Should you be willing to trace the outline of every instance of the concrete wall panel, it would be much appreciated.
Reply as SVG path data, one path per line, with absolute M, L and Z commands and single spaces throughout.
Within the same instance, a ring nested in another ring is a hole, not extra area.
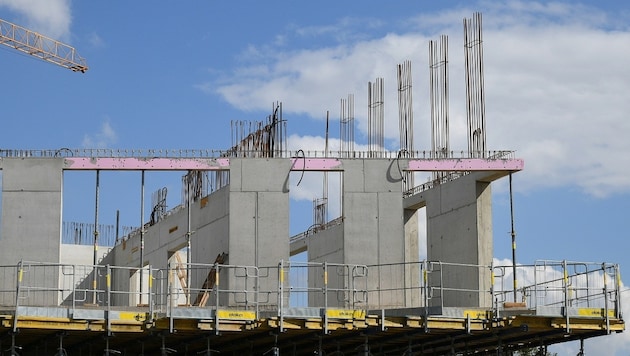
M 2 231 L 0 235 L 0 259 L 5 264 L 13 264 L 22 259 L 26 260 L 58 263 L 60 258 L 61 232 L 62 193 L 62 159 L 14 159 L 4 158 L 3 163 L 2 204 Z

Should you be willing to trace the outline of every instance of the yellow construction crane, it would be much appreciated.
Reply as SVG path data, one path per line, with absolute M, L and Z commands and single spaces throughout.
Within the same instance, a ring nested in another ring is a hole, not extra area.
M 7 21 L 0 19 L 0 44 L 2 44 L 27 54 L 58 65 L 76 72 L 85 73 L 88 69 L 85 59 L 79 56 L 74 48 L 68 45 Z

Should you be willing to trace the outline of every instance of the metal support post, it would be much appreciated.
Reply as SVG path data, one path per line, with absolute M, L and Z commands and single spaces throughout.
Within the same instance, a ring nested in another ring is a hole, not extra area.
M 284 332 L 284 323 L 283 325 L 284 317 L 284 262 L 282 259 L 279 263 L 278 274 L 278 291 L 279 289 L 278 298 L 278 303 L 279 309 L 278 307 L 279 319 L 279 331 L 280 333 Z
M 569 308 L 569 301 L 568 297 L 569 291 L 569 280 L 568 275 L 567 264 L 566 260 L 563 260 L 562 265 L 563 269 L 563 273 L 564 279 L 563 277 L 564 299 L 564 313 L 565 317 L 566 329 L 565 329 L 567 333 L 570 333 L 570 329 Z
M 144 199 L 145 177 L 145 172 L 146 171 L 142 170 L 141 175 L 141 197 L 140 232 L 140 262 L 139 271 L 140 275 L 139 278 L 140 282 L 139 291 L 139 304 L 143 304 L 143 286 L 144 280 L 143 276 L 144 260 L 144 236 L 145 232 L 144 223 Z
M 604 306 L 604 311 L 605 315 L 604 315 L 607 333 L 610 334 L 610 326 L 609 307 L 607 282 L 608 282 L 606 267 L 606 263 L 602 263 L 601 268 L 602 268 L 603 278 L 603 284 Z
M 510 206 L 511 228 L 512 250 L 512 259 L 513 281 L 513 294 L 514 302 L 517 302 L 517 285 L 518 287 L 516 272 L 516 233 L 514 227 L 513 199 L 512 188 L 512 174 L 510 172 L 509 177 Z
M 110 316 L 111 310 L 110 311 L 111 301 L 111 268 L 109 264 L 106 267 L 106 311 L 105 309 L 106 317 L 106 332 L 108 337 L 112 336 L 111 327 L 111 320 Z
M 98 213 L 99 203 L 100 175 L 100 171 L 96 169 L 96 175 L 95 198 L 95 214 L 93 248 L 93 281 L 92 285 L 93 293 L 93 300 L 92 302 L 95 306 L 97 303 L 97 282 L 98 244 L 99 231 L 98 230 Z
M 215 334 L 219 336 L 219 320 L 220 320 L 219 316 L 220 294 L 219 296 L 220 282 L 220 275 L 219 266 L 218 262 L 215 262 L 214 265 L 215 281 L 215 285 L 213 289 L 215 294 Z
M 19 304 L 20 293 L 23 276 L 23 271 L 24 269 L 22 260 L 20 260 L 18 264 L 17 271 L 16 288 L 15 307 L 15 311 L 12 331 L 14 335 L 17 331 L 17 328 Z
M 323 327 L 324 334 L 328 334 L 328 311 L 327 313 L 328 305 L 327 295 L 328 285 L 328 277 L 327 262 L 323 262 L 323 273 L 324 279 L 323 283 L 324 285 L 322 290 L 324 298 L 324 329 Z
M 615 314 L 617 319 L 622 319 L 623 315 L 622 316 L 622 311 L 621 290 L 620 292 L 621 284 L 621 278 L 618 264 L 614 264 L 614 268 L 616 280 L 616 287 L 615 285 L 616 297 L 615 299 L 616 303 L 616 309 Z
M 193 198 L 193 195 L 191 191 L 191 181 L 193 177 L 192 171 L 189 171 L 186 177 L 187 190 L 187 230 L 186 234 L 187 252 L 186 284 L 187 290 L 185 291 L 186 299 L 186 305 L 190 306 L 191 290 L 191 264 L 192 260 L 191 241 L 191 236 L 193 232 L 191 230 L 191 202 Z

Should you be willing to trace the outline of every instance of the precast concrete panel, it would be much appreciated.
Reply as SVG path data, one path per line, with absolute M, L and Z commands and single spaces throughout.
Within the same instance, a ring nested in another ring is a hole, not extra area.
M 492 215 L 492 193 L 491 184 L 487 182 L 477 182 L 478 206 L 483 207 L 477 209 L 478 218 L 477 219 L 477 224 L 479 244 L 479 265 L 491 265 L 493 260 L 494 253 Z M 479 285 L 481 290 L 489 291 L 492 285 L 492 274 L 490 269 L 481 269 L 479 277 Z M 481 294 L 480 304 L 485 306 L 493 303 L 490 293 Z
M 427 208 L 427 218 L 444 214 L 464 206 L 468 206 L 476 203 L 476 193 L 475 180 L 471 180 L 469 176 L 459 178 L 456 182 L 449 182 L 437 185 L 430 191 L 439 193 L 438 203 L 431 199 L 431 206 Z
M 254 263 L 258 266 L 276 265 L 282 259 L 289 260 L 289 246 L 288 242 L 289 234 L 289 205 L 288 182 L 291 165 L 291 159 L 269 158 L 267 159 L 249 159 L 240 161 L 240 186 L 242 193 L 237 193 L 235 188 L 231 188 L 230 203 L 231 234 L 230 239 L 237 239 L 241 241 L 241 245 L 234 245 L 231 240 L 230 250 L 237 247 L 232 256 L 236 253 L 243 256 L 243 262 Z M 246 234 L 241 234 L 232 230 L 233 227 L 245 230 Z M 240 248 L 248 248 L 251 253 L 241 251 Z
M 237 265 L 256 265 L 257 255 L 256 247 L 258 238 L 256 229 L 257 211 L 257 205 L 258 201 L 256 192 L 238 192 L 232 191 L 230 194 L 230 204 L 229 208 L 230 212 L 229 233 L 230 231 L 228 256 L 230 264 Z
M 65 244 L 61 244 L 60 253 L 60 257 L 59 264 L 78 265 L 93 265 L 93 255 L 94 249 L 92 245 L 81 245 Z M 97 261 L 101 261 L 111 250 L 108 248 L 101 248 L 97 250 Z
M 405 256 L 404 261 L 409 262 L 418 262 L 420 258 L 420 243 L 426 243 L 426 241 L 420 241 L 420 236 L 418 210 L 414 209 L 404 209 L 403 217 L 404 223 L 405 245 Z
M 58 263 L 60 258 L 62 197 L 62 159 L 12 158 L 3 158 L 2 205 L 2 230 L 0 234 L 0 259 L 4 265 L 16 264 L 22 260 Z M 38 269 L 36 287 L 52 290 L 49 292 L 38 293 L 37 300 L 29 298 L 25 299 L 19 302 L 23 305 L 41 302 L 50 303 L 57 303 L 59 296 L 54 290 L 58 288 L 59 278 L 59 268 Z M 2 280 L 0 288 L 10 289 L 15 287 L 16 280 Z M 28 283 L 29 274 L 24 278 L 24 283 Z
M 289 227 L 288 194 L 275 192 L 260 192 L 258 195 L 258 216 L 256 229 L 258 234 L 258 261 L 257 266 L 276 266 L 280 260 L 289 260 Z
M 315 262 L 343 263 L 344 249 L 344 225 L 340 224 L 327 229 L 318 231 L 307 238 L 308 249 L 307 247 L 308 261 Z
M 396 160 L 381 160 L 383 159 L 374 160 L 364 159 L 365 189 L 366 192 L 393 192 L 402 193 L 402 177 Z
M 491 306 L 492 302 L 487 294 L 487 286 L 491 279 L 488 266 L 492 264 L 491 192 L 489 183 L 478 182 L 479 175 L 473 173 L 453 181 L 441 184 L 426 192 L 427 232 L 427 260 L 443 262 L 439 266 L 440 273 L 432 273 L 430 280 L 431 285 L 447 288 L 439 301 L 444 306 L 468 307 Z
M 349 264 L 377 264 L 379 255 L 378 226 L 378 193 L 346 193 L 344 196 L 344 251 L 345 257 L 343 262 Z
M 405 250 L 404 227 L 402 203 L 402 197 L 399 191 L 391 193 L 378 193 L 378 212 L 377 219 L 378 223 L 379 249 L 379 264 L 394 263 L 399 263 L 404 260 Z
M 378 193 L 378 241 L 379 245 L 378 250 L 378 265 L 389 265 L 388 268 L 379 269 L 377 276 L 373 270 L 370 274 L 370 279 L 374 278 L 378 278 L 379 282 L 378 290 L 388 290 L 388 293 L 380 293 L 379 300 L 380 307 L 400 307 L 404 306 L 405 294 L 405 265 L 400 262 L 404 262 L 405 252 L 405 242 L 403 224 L 402 196 L 399 191 L 392 193 Z
M 204 225 L 194 232 L 196 233 L 192 235 L 192 243 L 193 263 L 213 264 L 219 254 L 226 253 L 228 252 L 229 230 L 229 219 L 226 215 L 225 217 L 213 221 L 212 224 Z
M 62 182 L 62 159 L 13 159 L 5 158 L 3 163 L 2 206 L 2 231 L 0 235 L 0 257 L 4 264 L 13 264 L 23 259 L 34 261 L 52 262 L 57 263 L 59 259 L 61 241 Z
M 230 191 L 235 191 L 239 192 L 243 190 L 242 187 L 242 175 L 243 177 L 242 168 L 242 164 L 244 161 L 243 159 L 231 158 L 229 168 L 229 179 L 230 183 L 228 187 Z
M 438 215 L 433 215 L 427 219 L 428 227 L 428 259 L 434 261 L 475 264 L 479 263 L 478 254 L 478 245 L 476 220 L 477 216 L 477 212 L 474 206 L 466 206 Z M 428 205 L 427 209 L 431 209 Z
M 365 183 L 364 160 L 349 160 L 347 159 L 343 161 L 343 166 L 344 168 L 342 180 L 343 180 L 343 191 L 347 193 L 358 192 L 365 192 Z
M 201 199 L 197 202 L 198 204 L 199 214 L 197 214 L 199 220 L 197 226 L 201 226 L 207 224 L 211 224 L 216 220 L 221 219 L 229 215 L 229 187 L 224 187 Z
M 167 223 L 158 223 L 145 228 L 144 239 L 145 244 L 143 261 L 145 266 L 150 265 L 157 268 L 168 268 L 168 263 L 169 251 L 173 250 L 185 243 L 188 230 L 188 209 L 184 208 L 171 215 Z M 134 255 L 137 259 L 136 266 L 139 266 L 140 256 L 139 252 Z M 195 231 L 195 225 L 191 217 L 191 223 L 190 230 Z M 178 227 L 173 231 L 173 227 Z M 138 234 L 135 238 L 139 238 Z M 193 208 L 192 211 L 197 210 Z
M 404 241 L 405 250 L 404 254 L 405 268 L 405 305 L 410 307 L 422 305 L 422 296 L 420 293 L 420 289 L 422 278 L 420 267 L 420 247 L 418 210 L 414 209 L 405 209 L 403 214 L 404 220 L 404 232 L 405 236 Z M 421 242 L 426 244 L 426 239 Z M 424 248 L 426 252 L 426 245 Z
M 250 159 L 246 161 L 241 161 L 241 190 L 244 191 L 270 192 L 271 191 L 288 193 L 288 188 L 289 176 L 291 169 L 291 160 L 278 158 L 270 158 L 266 159 Z M 230 178 L 232 182 L 233 177 Z

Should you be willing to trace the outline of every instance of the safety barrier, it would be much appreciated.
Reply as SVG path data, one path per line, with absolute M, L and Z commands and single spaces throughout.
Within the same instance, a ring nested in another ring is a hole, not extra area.
M 2 306 L 39 306 L 43 307 L 62 306 L 77 308 L 86 306 L 91 307 L 125 307 L 142 305 L 152 306 L 154 297 L 159 294 L 157 289 L 152 287 L 152 281 L 163 272 L 149 267 L 142 270 L 136 268 L 104 265 L 85 265 L 46 263 L 27 261 L 20 261 L 16 266 L 0 266 L 0 274 L 3 278 L 0 287 L 0 300 Z M 144 288 L 139 287 L 140 273 L 145 275 Z
M 575 316 L 604 318 L 607 324 L 611 318 L 622 319 L 621 297 L 620 293 L 621 279 L 618 264 L 605 263 L 562 261 L 541 260 L 532 265 L 493 266 L 493 279 L 500 281 L 493 287 L 493 296 L 497 315 L 513 308 L 522 308 L 534 310 L 539 314 L 561 315 L 565 317 L 568 329 L 570 317 Z M 524 281 L 524 287 L 518 287 L 519 281 Z M 513 287 L 507 287 L 511 283 Z
M 261 298 L 259 282 L 260 272 L 258 267 L 250 266 L 239 266 L 219 263 L 211 264 L 172 262 L 167 271 L 168 278 L 165 284 L 166 288 L 158 293 L 164 294 L 168 298 L 161 298 L 158 307 L 162 310 L 188 306 L 217 308 L 224 307 L 238 308 L 257 311 L 258 305 L 266 299 Z
M 205 314 L 216 319 L 233 317 L 251 319 L 259 318 L 261 311 L 280 320 L 289 317 L 355 318 L 370 311 L 422 307 L 429 313 L 429 308 L 468 307 L 462 300 L 474 300 L 472 304 L 492 311 L 496 317 L 515 309 L 526 309 L 540 315 L 559 315 L 568 319 L 573 316 L 621 319 L 620 272 L 617 264 L 562 261 L 539 261 L 532 265 L 484 266 L 425 261 L 376 265 L 363 265 L 286 261 L 281 261 L 277 266 L 261 267 L 222 264 L 172 263 L 168 269 L 156 269 L 149 266 L 142 269 L 121 266 L 56 264 L 22 261 L 16 265 L 0 266 L 0 307 L 15 309 L 16 318 L 29 307 L 66 307 L 71 315 L 84 313 L 83 309 L 100 310 L 141 310 L 151 316 L 158 314 L 174 318 L 184 315 L 177 310 L 184 308 L 210 311 Z M 524 287 L 510 288 L 514 284 L 513 271 Z M 479 276 L 477 281 L 467 276 Z

